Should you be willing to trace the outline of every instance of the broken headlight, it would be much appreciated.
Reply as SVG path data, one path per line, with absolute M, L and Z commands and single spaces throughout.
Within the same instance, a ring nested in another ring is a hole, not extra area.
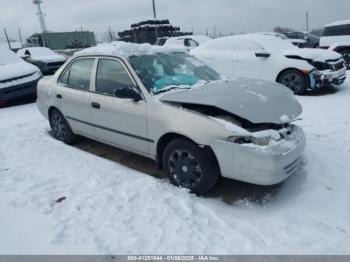
M 271 138 L 269 137 L 249 137 L 235 136 L 231 136 L 226 139 L 229 141 L 238 144 L 252 144 L 262 146 L 267 146 L 270 142 Z
M 329 69 L 332 69 L 330 65 L 328 63 L 315 61 L 308 61 L 309 64 L 313 66 L 318 70 L 321 71 Z

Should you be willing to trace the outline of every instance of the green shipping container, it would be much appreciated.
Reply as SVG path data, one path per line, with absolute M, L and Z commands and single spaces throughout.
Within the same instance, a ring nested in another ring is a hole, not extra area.
M 33 35 L 27 39 L 28 44 L 32 46 L 44 46 L 49 48 L 53 50 L 58 50 L 71 49 L 84 48 L 96 45 L 96 42 L 94 33 L 89 31 L 75 31 L 73 32 L 55 32 L 37 33 Z

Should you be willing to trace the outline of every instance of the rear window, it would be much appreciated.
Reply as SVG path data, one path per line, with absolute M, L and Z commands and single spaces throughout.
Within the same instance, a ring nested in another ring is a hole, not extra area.
M 327 27 L 324 29 L 323 36 L 337 36 L 346 35 L 350 35 L 350 24 L 345 24 L 347 25 L 339 25 L 335 26 Z
M 89 90 L 91 74 L 93 65 L 95 60 L 94 58 L 86 58 L 82 59 L 79 59 L 74 61 L 70 66 L 63 74 L 60 78 L 59 82 L 66 85 L 68 87 L 76 89 L 88 91 Z

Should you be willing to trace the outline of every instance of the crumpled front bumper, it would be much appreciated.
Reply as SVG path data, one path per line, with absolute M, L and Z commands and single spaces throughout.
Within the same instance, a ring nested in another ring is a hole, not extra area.
M 321 70 L 323 71 L 315 70 L 311 71 L 309 74 L 310 86 L 309 84 L 310 89 L 316 89 L 321 88 L 325 86 L 336 85 L 340 85 L 344 83 L 346 79 L 346 68 L 344 65 L 344 67 L 337 71 L 327 70 Z
M 216 140 L 211 146 L 218 160 L 222 176 L 228 178 L 246 182 L 259 185 L 272 185 L 280 183 L 294 173 L 300 162 L 303 151 L 305 147 L 305 135 L 301 128 L 295 126 L 294 131 L 280 142 L 279 142 L 274 145 L 265 147 L 240 145 L 224 140 Z

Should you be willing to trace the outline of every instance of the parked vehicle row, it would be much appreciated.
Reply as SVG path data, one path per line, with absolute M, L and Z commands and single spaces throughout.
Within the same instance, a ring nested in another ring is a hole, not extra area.
M 223 75 L 230 77 L 248 77 L 277 82 L 281 83 L 288 87 L 296 94 L 303 94 L 308 90 L 312 90 L 324 87 L 326 85 L 340 85 L 346 80 L 346 68 L 342 56 L 334 51 L 318 49 L 299 48 L 287 41 L 271 36 L 256 34 L 248 34 L 219 38 L 209 41 L 191 51 L 192 54 L 212 67 Z
M 45 74 L 52 74 L 63 65 L 66 60 L 66 57 L 58 54 L 50 49 L 42 47 L 38 47 L 24 48 L 17 51 L 17 55 L 12 51 L 6 47 L 0 46 L 0 106 L 4 105 L 9 101 L 26 96 L 36 96 L 37 81 Z
M 216 71 L 189 54 L 175 50 L 171 52 L 166 48 L 117 42 L 87 49 L 75 55 L 52 77 L 43 79 L 39 82 L 37 104 L 40 111 L 49 121 L 55 137 L 68 144 L 72 143 L 78 134 L 154 159 L 164 170 L 175 185 L 185 187 L 198 194 L 205 194 L 215 185 L 219 176 L 261 185 L 269 185 L 281 182 L 293 173 L 297 167 L 305 144 L 304 132 L 292 122 L 302 113 L 302 108 L 290 90 L 279 84 L 261 80 L 247 79 L 223 80 Z

